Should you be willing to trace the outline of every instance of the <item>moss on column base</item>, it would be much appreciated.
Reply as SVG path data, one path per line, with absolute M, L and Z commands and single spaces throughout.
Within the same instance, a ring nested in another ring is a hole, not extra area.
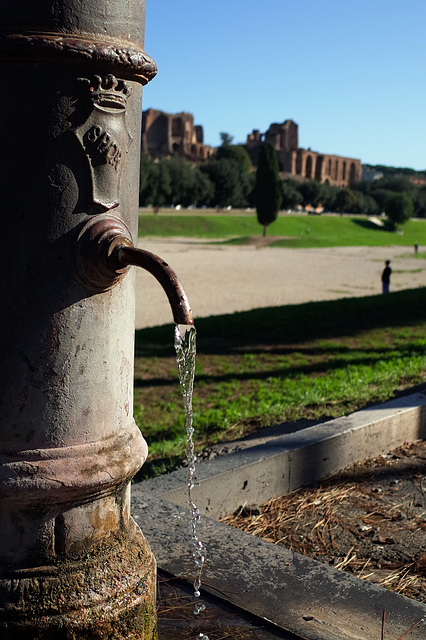
M 4 640 L 156 640 L 156 563 L 149 546 L 136 524 L 132 521 L 127 535 L 112 536 L 83 556 L 70 559 L 59 559 L 53 565 L 16 570 L 0 577 L 0 637 Z

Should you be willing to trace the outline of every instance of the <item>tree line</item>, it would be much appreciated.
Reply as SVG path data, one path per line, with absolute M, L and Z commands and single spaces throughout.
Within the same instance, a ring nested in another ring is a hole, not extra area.
M 256 208 L 259 202 L 259 190 L 263 186 L 252 166 L 249 155 L 243 146 L 230 144 L 229 137 L 222 135 L 223 142 L 211 159 L 201 164 L 195 164 L 180 156 L 155 161 L 143 154 L 141 161 L 140 205 L 154 207 L 180 205 L 184 207 Z M 328 182 L 322 183 L 312 180 L 301 182 L 288 178 L 279 180 L 279 196 L 277 201 L 281 210 L 310 207 L 343 214 L 355 213 L 369 215 L 379 215 L 384 212 L 393 216 L 394 226 L 401 224 L 411 216 L 426 217 L 426 186 L 416 185 L 411 179 L 413 170 L 400 172 L 396 169 L 386 172 L 381 179 L 361 182 L 349 188 L 332 186 Z M 275 149 L 269 150 L 270 162 L 276 164 Z

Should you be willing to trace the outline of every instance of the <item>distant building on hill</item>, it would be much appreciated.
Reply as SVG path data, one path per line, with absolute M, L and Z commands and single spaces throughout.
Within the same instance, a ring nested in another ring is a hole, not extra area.
M 263 142 L 268 142 L 275 148 L 278 154 L 279 163 L 281 172 L 294 179 L 302 181 L 309 179 L 314 179 L 320 182 L 329 181 L 330 185 L 343 186 L 350 186 L 362 180 L 362 167 L 361 160 L 316 152 L 299 148 L 298 143 L 298 126 L 293 120 L 286 120 L 282 124 L 272 123 L 267 132 L 262 134 L 257 129 L 247 136 L 246 148 L 251 158 L 253 165 L 257 167 L 257 161 L 260 148 Z
M 195 162 L 208 159 L 213 154 L 213 148 L 204 144 L 203 127 L 199 125 L 194 125 L 194 119 L 192 114 L 183 112 L 175 114 L 170 114 L 154 109 L 143 110 L 142 125 L 142 152 L 147 154 L 154 159 L 176 156 L 184 157 Z
M 298 126 L 293 120 L 287 120 L 281 124 L 271 124 L 267 132 L 262 134 L 257 129 L 247 136 L 246 148 L 256 168 L 259 151 L 263 142 L 269 142 L 277 150 L 281 172 L 292 178 L 302 181 L 312 179 L 322 182 L 329 181 L 330 185 L 349 186 L 362 180 L 362 166 L 360 160 L 301 149 L 298 145 Z M 194 125 L 193 114 L 185 112 L 170 114 L 154 109 L 143 110 L 142 125 L 142 152 L 154 159 L 160 159 L 175 156 L 184 157 L 194 162 L 201 162 L 209 159 L 214 154 L 215 148 L 204 144 L 203 126 Z

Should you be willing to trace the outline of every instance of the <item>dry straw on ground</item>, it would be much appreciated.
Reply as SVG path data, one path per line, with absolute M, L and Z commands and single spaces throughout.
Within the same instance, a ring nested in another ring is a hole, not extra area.
M 246 505 L 232 516 L 225 518 L 224 522 L 275 544 L 280 544 L 292 550 L 345 571 L 422 602 L 426 602 L 426 550 L 425 546 L 426 510 L 424 469 L 426 457 L 426 442 L 418 442 L 401 448 L 396 451 L 364 464 L 359 464 L 312 487 L 304 488 L 261 505 Z

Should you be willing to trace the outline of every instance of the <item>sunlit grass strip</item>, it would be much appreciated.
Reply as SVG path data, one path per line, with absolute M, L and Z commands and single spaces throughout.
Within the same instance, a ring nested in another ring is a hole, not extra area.
M 426 220 L 411 220 L 404 225 L 403 234 L 388 231 L 376 226 L 366 218 L 346 216 L 289 216 L 280 216 L 268 228 L 268 235 L 272 238 L 276 236 L 285 238 L 276 240 L 272 245 L 293 248 L 332 247 L 337 246 L 385 246 L 396 245 L 403 246 L 426 245 Z M 140 237 L 169 237 L 178 236 L 190 238 L 213 239 L 232 239 L 235 243 L 247 241 L 248 237 L 261 235 L 262 229 L 254 212 L 246 216 L 228 214 L 224 215 L 169 215 L 165 214 L 140 216 L 139 233 Z
M 194 418 L 199 439 L 216 440 L 215 436 L 239 421 L 253 420 L 261 427 L 281 421 L 293 421 L 304 415 L 310 418 L 337 417 L 373 400 L 377 402 L 384 401 L 391 396 L 401 380 L 409 380 L 414 384 L 424 381 L 424 373 L 426 369 L 426 355 L 419 357 L 399 357 L 396 352 L 394 357 L 386 361 L 380 361 L 373 365 L 351 365 L 339 360 L 340 366 L 322 375 L 314 374 L 309 376 L 304 374 L 287 377 L 284 368 L 282 376 L 269 377 L 265 380 L 256 379 L 256 373 L 249 382 L 241 382 L 236 379 L 229 382 L 217 384 L 212 388 L 209 397 L 194 402 Z

